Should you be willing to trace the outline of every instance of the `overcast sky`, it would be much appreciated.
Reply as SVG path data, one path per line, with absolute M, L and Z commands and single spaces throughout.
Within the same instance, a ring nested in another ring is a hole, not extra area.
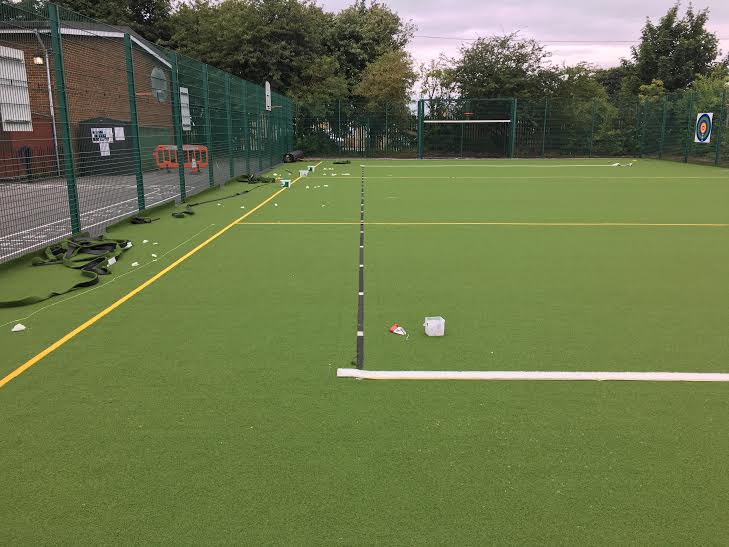
M 650 17 L 655 23 L 673 4 L 674 0 L 500 0 L 496 1 L 470 0 L 445 1 L 440 0 L 387 0 L 383 2 L 399 13 L 403 19 L 412 21 L 418 28 L 415 35 L 466 38 L 519 31 L 520 35 L 542 41 L 586 41 L 586 43 L 558 43 L 546 44 L 551 52 L 553 62 L 573 64 L 584 60 L 603 67 L 618 65 L 620 57 L 628 57 L 631 43 L 599 43 L 600 40 L 637 40 L 646 17 Z M 453 57 L 464 42 L 457 40 L 416 37 L 408 48 L 418 64 L 438 57 L 441 52 Z M 721 45 L 724 55 L 729 49 L 729 0 L 699 0 L 693 4 L 696 9 L 710 7 L 709 29 L 722 38 Z M 319 0 L 320 5 L 331 11 L 337 11 L 352 3 L 346 0 Z

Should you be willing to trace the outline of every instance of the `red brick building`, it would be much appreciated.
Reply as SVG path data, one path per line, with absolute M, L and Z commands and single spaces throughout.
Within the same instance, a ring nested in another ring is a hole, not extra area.
M 170 92 L 170 64 L 162 52 L 145 42 L 129 28 L 64 22 L 61 29 L 68 111 L 75 163 L 77 167 L 99 152 L 96 145 L 91 146 L 87 134 L 90 121 L 101 118 L 129 124 L 130 118 L 124 40 L 124 33 L 130 34 L 132 40 L 134 75 L 143 164 L 151 168 L 151 152 L 157 144 L 172 143 L 173 122 Z M 57 176 L 59 171 L 57 150 L 61 150 L 61 129 L 53 51 L 47 22 L 14 22 L 2 24 L 0 31 L 0 180 L 13 180 Z

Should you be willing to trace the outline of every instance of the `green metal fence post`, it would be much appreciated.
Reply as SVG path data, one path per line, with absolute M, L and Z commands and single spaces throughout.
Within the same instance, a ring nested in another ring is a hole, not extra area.
M 242 87 L 243 120 L 244 144 L 246 151 L 246 174 L 251 175 L 250 160 L 251 144 L 248 111 L 247 82 L 244 81 Z
M 510 138 L 509 157 L 514 158 L 516 154 L 516 136 L 517 114 L 517 99 L 513 97 L 512 102 L 511 122 L 510 123 L 511 127 Z
M 542 158 L 546 157 L 545 156 L 546 136 L 547 130 L 548 112 L 549 102 L 549 98 L 545 96 L 545 102 L 543 118 L 542 145 Z
M 662 159 L 664 149 L 665 139 L 665 129 L 667 117 L 667 96 L 664 95 L 662 102 L 662 113 L 661 132 L 659 144 L 659 151 L 658 158 Z
M 132 142 L 133 161 L 135 170 L 138 208 L 140 212 L 145 209 L 144 181 L 143 178 L 141 158 L 141 150 L 139 137 L 137 107 L 136 106 L 136 96 L 132 50 L 132 42 L 129 34 L 125 32 L 124 36 L 125 54 L 127 77 L 128 97 L 130 113 L 130 135 Z
M 694 105 L 694 98 L 693 94 L 689 91 L 689 103 L 687 125 L 686 137 L 684 149 L 684 163 L 687 163 L 689 154 L 691 138 L 693 134 L 693 122 L 692 124 Z
M 215 183 L 214 170 L 213 144 L 212 133 L 212 127 L 210 114 L 209 91 L 208 64 L 203 64 L 203 106 L 205 114 L 206 145 L 208 149 L 208 168 L 209 186 L 213 187 Z
M 172 99 L 171 103 L 172 105 L 173 123 L 175 138 L 175 143 L 177 148 L 178 170 L 180 193 L 180 197 L 183 202 L 186 198 L 184 162 L 184 149 L 182 129 L 179 83 L 177 53 L 170 52 L 172 89 L 171 91 Z
M 231 178 L 235 176 L 234 171 L 233 143 L 232 134 L 232 114 L 231 97 L 230 74 L 225 72 L 225 104 L 227 123 L 227 138 L 229 162 L 229 177 Z
M 719 124 L 713 124 L 713 127 L 719 129 L 716 136 L 715 166 L 720 164 L 721 157 L 720 153 L 723 133 L 722 129 L 725 124 L 725 119 L 727 114 L 726 110 L 727 102 L 727 94 L 726 89 L 722 91 L 721 106 L 719 116 Z
M 76 182 L 71 134 L 69 120 L 64 68 L 63 53 L 61 41 L 60 22 L 57 5 L 51 3 L 48 6 L 51 31 L 52 47 L 54 55 L 54 64 L 56 80 L 56 88 L 58 99 L 58 108 L 60 120 L 64 162 L 64 169 L 66 181 L 71 229 L 72 233 L 78 233 L 81 229 L 78 196 Z
M 417 114 L 417 124 L 417 159 L 423 159 L 424 153 L 424 113 L 425 107 L 423 98 L 418 101 Z
M 389 152 L 389 103 L 385 103 L 385 142 L 384 151 L 387 156 Z
M 338 138 L 339 154 L 342 154 L 343 141 L 344 139 L 342 134 L 341 119 L 341 99 L 337 99 L 338 117 Z
M 643 143 L 642 138 L 643 132 L 642 128 L 644 123 L 641 116 L 641 102 L 638 98 L 636 105 L 636 136 L 638 157 L 642 159 L 643 151 Z
M 593 98 L 592 105 L 592 112 L 591 133 L 589 145 L 589 152 L 587 156 L 592 157 L 593 153 L 594 139 L 595 121 L 596 113 L 596 102 Z

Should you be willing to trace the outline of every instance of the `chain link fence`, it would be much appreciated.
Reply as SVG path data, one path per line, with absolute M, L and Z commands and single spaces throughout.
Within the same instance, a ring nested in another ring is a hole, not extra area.
M 686 91 L 655 98 L 628 97 L 587 99 L 546 97 L 533 98 L 463 99 L 427 99 L 399 105 L 372 106 L 364 102 L 346 101 L 305 108 L 298 106 L 296 116 L 296 146 L 311 155 L 340 156 L 423 158 L 473 157 L 478 158 L 501 157 L 529 158 L 572 157 L 646 157 L 729 166 L 729 143 L 724 142 L 729 131 L 728 109 L 729 93 L 726 87 L 709 91 Z M 695 143 L 697 115 L 704 112 L 713 114 L 713 128 L 709 142 Z
M 107 25 L 52 4 L 33 12 L 4 2 L 0 6 L 0 122 L 0 262 L 7 261 L 79 231 L 101 232 L 105 227 L 138 212 L 172 200 L 179 201 L 238 175 L 258 173 L 280 162 L 284 154 L 293 148 L 293 103 L 275 92 L 271 94 L 271 110 L 267 109 L 264 88 L 144 40 L 130 28 Z

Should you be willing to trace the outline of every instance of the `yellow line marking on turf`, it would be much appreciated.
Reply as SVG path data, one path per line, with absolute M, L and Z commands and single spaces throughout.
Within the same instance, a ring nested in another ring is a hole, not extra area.
M 538 227 L 689 227 L 712 228 L 729 228 L 729 223 L 639 223 L 617 222 L 365 222 L 364 225 L 395 226 L 511 226 Z M 255 225 L 359 225 L 359 222 L 318 222 L 296 221 L 283 221 L 279 222 L 240 222 L 236 224 Z
M 80 325 L 30 359 L 0 380 L 0 389 L 4 386 L 70 340 L 107 315 L 166 274 L 233 227 L 242 220 L 246 218 L 268 203 L 285 190 L 285 188 L 281 188 L 242 216 L 230 223 L 156 274 Z M 301 177 L 292 180 L 291 185 L 295 184 Z

